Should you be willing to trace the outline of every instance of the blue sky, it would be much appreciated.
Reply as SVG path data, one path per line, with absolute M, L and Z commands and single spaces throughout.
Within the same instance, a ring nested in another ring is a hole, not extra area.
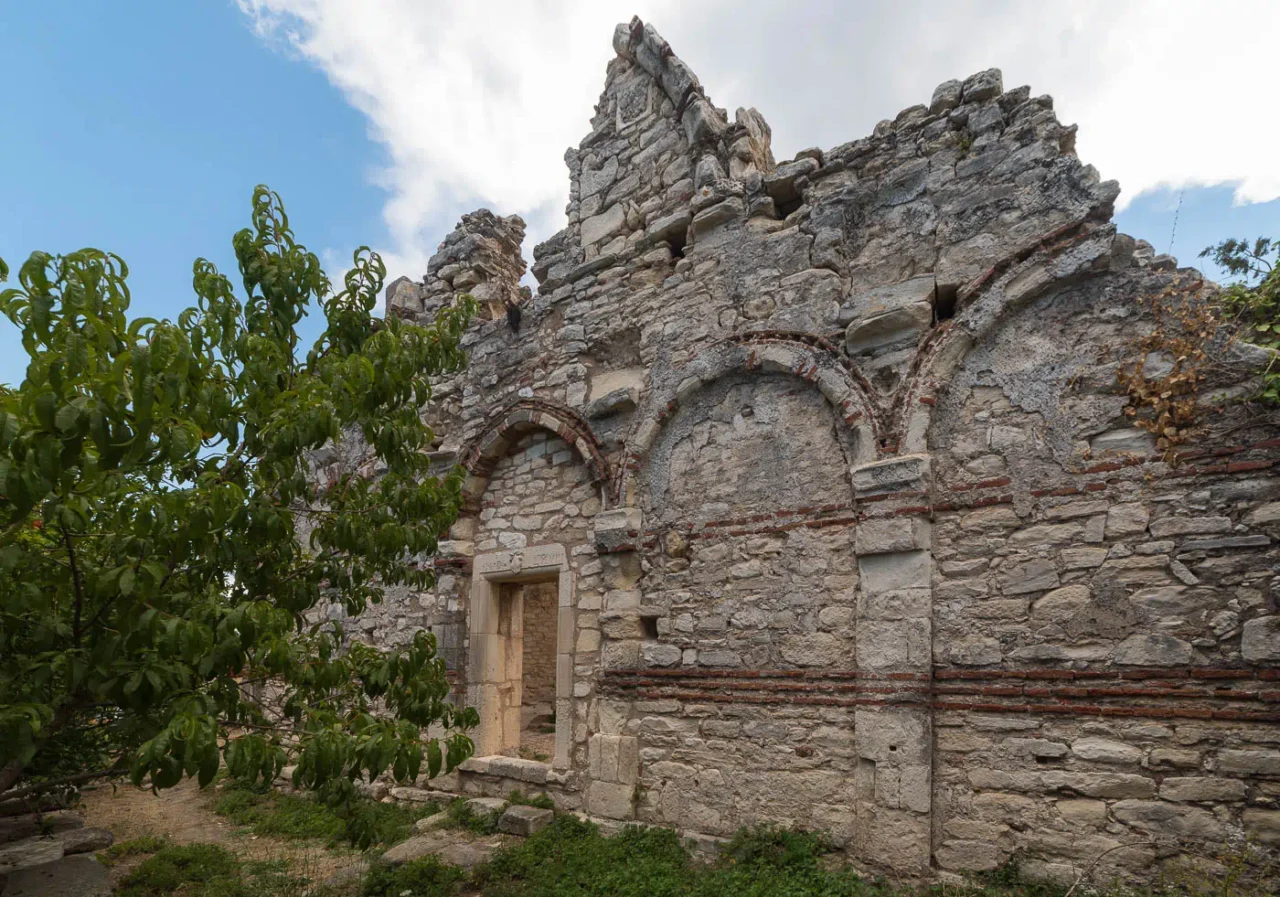
M 229 237 L 247 222 L 252 187 L 265 182 L 283 195 L 299 236 L 337 271 L 361 242 L 385 250 L 396 275 L 421 276 L 425 259 L 461 213 L 483 204 L 530 218 L 531 244 L 555 231 L 568 184 L 560 154 L 583 135 L 610 56 L 611 25 L 643 6 L 723 106 L 757 104 L 773 124 L 780 159 L 804 145 L 830 145 L 867 133 L 877 119 L 925 98 L 933 83 L 990 64 L 1004 64 L 1009 87 L 1021 66 L 1058 97 L 1063 120 L 1108 120 L 1107 84 L 1070 82 L 1077 51 L 1069 40 L 1060 71 L 1019 62 L 1021 45 L 938 49 L 932 62 L 871 83 L 850 70 L 847 110 L 833 116 L 831 106 L 774 100 L 778 73 L 760 73 L 744 43 L 774 40 L 767 5 L 756 24 L 739 14 L 729 32 L 698 16 L 677 16 L 661 2 L 554 7 L 563 18 L 513 5 L 505 18 L 463 6 L 388 0 L 373 7 L 347 0 L 209 0 L 202 2 L 44 1 L 0 6 L 0 63 L 5 137 L 0 146 L 0 255 L 15 269 L 32 249 L 63 252 L 89 245 L 117 252 L 130 264 L 134 315 L 173 316 L 191 302 L 191 262 L 203 254 L 234 276 Z M 1224 169 L 1211 144 L 1185 159 L 1159 152 L 1197 126 L 1196 110 L 1187 110 L 1134 162 L 1122 150 L 1142 138 L 1121 134 L 1108 144 L 1081 124 L 1081 155 L 1112 176 L 1147 187 L 1117 218 L 1121 228 L 1167 251 L 1180 188 L 1159 188 L 1183 174 L 1191 183 L 1221 179 L 1223 170 L 1266 179 L 1276 171 L 1253 171 L 1246 156 Z M 1201 248 L 1226 236 L 1280 235 L 1280 201 L 1236 204 L 1229 185 L 1185 188 L 1173 252 L 1187 265 Z M 13 326 L 0 320 L 0 382 L 19 382 L 26 364 Z M 823 47 L 800 47 L 794 51 L 813 59 Z M 1121 28 L 1110 19 L 1088 28 Z
M 231 234 L 248 223 L 252 187 L 264 182 L 282 194 L 297 233 L 314 249 L 386 242 L 381 191 L 370 184 L 369 172 L 381 164 L 382 148 L 366 138 L 366 123 L 318 71 L 272 50 L 253 34 L 245 17 L 230 3 L 42 2 L 5 4 L 0 20 L 0 63 L 5 138 L 0 147 L 0 253 L 13 270 L 36 248 L 59 253 L 91 245 L 118 253 L 129 263 L 134 315 L 173 316 L 192 302 L 191 263 L 206 256 L 235 279 Z M 0 319 L 0 382 L 18 382 L 26 368 L 15 327 Z

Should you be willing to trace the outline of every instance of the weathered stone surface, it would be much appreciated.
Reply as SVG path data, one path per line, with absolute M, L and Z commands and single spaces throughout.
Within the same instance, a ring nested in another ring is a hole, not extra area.
M 591 815 L 620 820 L 630 819 L 634 817 L 634 786 L 602 781 L 592 781 L 588 787 L 586 809 Z
M 1071 752 L 1082 759 L 1105 763 L 1128 764 L 1136 763 L 1142 759 L 1142 750 L 1124 743 L 1096 737 L 1085 737 L 1071 744 Z
M 446 825 L 450 820 L 449 814 L 445 811 L 441 811 L 432 815 L 416 820 L 413 826 L 414 831 L 419 834 L 423 834 Z
M 62 842 L 65 855 L 75 854 L 93 852 L 105 849 L 114 843 L 114 837 L 111 831 L 100 828 L 83 827 L 70 829 L 57 833 L 56 837 Z
M 1091 604 L 1091 592 L 1088 586 L 1073 585 L 1056 589 L 1044 594 L 1033 603 L 1031 610 L 1033 618 L 1057 622 L 1065 622 Z
M 1268 750 L 1248 750 L 1232 749 L 1220 751 L 1217 756 L 1217 769 L 1218 773 L 1254 775 L 1280 775 L 1280 751 Z
M 641 530 L 642 518 L 640 511 L 636 509 L 619 509 L 600 513 L 595 516 L 594 533 L 596 549 L 605 552 L 624 550 L 635 545 L 636 537 Z
M 995 869 L 1005 861 L 1005 855 L 995 843 L 983 841 L 946 840 L 936 849 L 934 857 L 940 867 L 953 870 L 984 871 Z
M 929 110 L 931 114 L 940 114 L 956 107 L 960 102 L 962 94 L 962 83 L 958 80 L 949 80 L 939 85 L 935 90 L 931 99 Z
M 418 803 L 427 803 L 437 801 L 438 795 L 424 789 L 406 786 L 398 786 L 390 788 L 390 795 L 397 800 Z
M 628 388 L 619 388 L 599 398 L 588 403 L 582 410 L 587 418 L 597 418 L 609 415 L 629 412 L 635 410 L 638 400 L 638 395 L 635 389 Z
M 927 488 L 930 475 L 929 458 L 917 455 L 895 458 L 856 467 L 852 473 L 853 487 L 856 495 L 866 497 L 901 491 L 913 491 Z
M 584 245 L 594 244 L 620 230 L 625 222 L 625 212 L 621 204 L 611 206 L 607 211 L 586 220 L 582 224 L 582 239 Z
M 929 521 L 913 517 L 867 520 L 858 525 L 855 534 L 855 552 L 859 557 L 896 552 L 904 552 L 928 548 L 931 537 Z
M 1161 799 L 1171 801 L 1236 801 L 1245 799 L 1247 790 L 1243 781 L 1236 779 L 1204 777 L 1167 777 L 1161 783 L 1159 793 Z
M 1231 520 L 1225 517 L 1190 517 L 1168 516 L 1150 522 L 1150 530 L 1152 537 L 1159 539 L 1193 534 L 1226 533 L 1231 531 Z
M 1117 646 L 1113 655 L 1114 662 L 1118 664 L 1137 666 L 1175 666 L 1189 663 L 1193 655 L 1193 648 L 1189 643 L 1173 636 L 1157 634 L 1136 634 L 1130 636 Z
M 1009 595 L 1025 594 L 1053 589 L 1060 583 L 1055 565 L 1044 561 L 1032 561 L 1005 574 L 1001 579 L 1001 587 L 1004 594 Z
M 508 807 L 508 801 L 501 798 L 489 797 L 479 797 L 470 799 L 466 803 L 467 811 L 476 816 L 486 816 L 501 813 Z M 493 758 L 497 760 L 510 758 Z
M 498 827 L 499 831 L 526 837 L 533 834 L 551 824 L 555 812 L 549 809 L 520 805 L 514 805 L 508 807 L 498 821 Z
M 1273 846 L 1280 845 L 1280 811 L 1250 808 L 1245 810 L 1242 817 L 1245 830 L 1249 837 L 1257 843 Z
M 0 892 L 6 897 L 110 897 L 112 891 L 105 868 L 94 857 L 79 855 L 24 868 L 8 874 L 7 880 L 0 881 Z
M 1140 503 L 1113 505 L 1107 512 L 1105 528 L 1105 533 L 1108 538 L 1122 538 L 1127 536 L 1140 535 L 1145 532 L 1150 518 L 1148 510 Z
M 65 852 L 63 842 L 57 838 L 41 837 L 33 837 L 9 842 L 0 846 L 0 874 L 16 870 L 48 863 L 61 859 Z
M 907 344 L 914 344 L 930 326 L 933 314 L 932 305 L 926 301 L 911 304 L 859 318 L 850 323 L 846 331 L 846 348 L 852 354 L 863 354 Z
M 856 321 L 874 318 L 896 310 L 926 306 L 932 309 L 936 290 L 936 279 L 931 275 L 913 278 L 891 285 L 871 289 L 856 294 L 841 306 L 837 322 L 842 326 L 847 326 Z
M 1241 654 L 1245 661 L 1256 663 L 1280 662 L 1280 614 L 1255 618 L 1246 622 L 1241 631 Z
M 1220 839 L 1225 831 L 1220 823 L 1209 810 L 1197 807 L 1190 807 L 1159 801 L 1121 800 L 1111 807 L 1111 812 L 1119 822 L 1152 834 L 1203 841 Z
M 962 100 L 966 103 L 972 103 L 983 102 L 999 96 L 1002 92 L 1002 74 L 999 69 L 991 68 L 970 76 L 964 80 L 962 88 Z

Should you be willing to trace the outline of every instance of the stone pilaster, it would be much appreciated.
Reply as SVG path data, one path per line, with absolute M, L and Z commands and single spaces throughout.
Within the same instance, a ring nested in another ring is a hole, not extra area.
M 931 673 L 932 597 L 931 527 L 928 521 L 910 512 L 928 490 L 928 458 L 908 456 L 854 468 L 853 479 L 856 496 L 878 515 L 859 524 L 855 542 L 860 580 L 856 629 L 856 663 L 865 688 L 863 694 L 876 699 L 855 712 L 857 822 L 853 850 L 862 861 L 910 874 L 926 872 L 931 863 L 932 749 L 932 712 L 929 705 L 928 682 Z

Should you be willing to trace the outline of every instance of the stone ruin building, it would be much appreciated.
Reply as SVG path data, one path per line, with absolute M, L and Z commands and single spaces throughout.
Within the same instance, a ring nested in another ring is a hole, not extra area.
M 1280 433 L 1248 405 L 1262 351 L 1235 341 L 1202 385 L 1203 428 L 1174 455 L 1124 412 L 1133 399 L 1116 377 L 1129 341 L 1152 329 L 1153 302 L 1175 302 L 1213 285 L 1110 223 L 1119 189 L 1074 155 L 1075 128 L 1058 122 L 1051 98 L 1004 87 L 997 69 L 946 84 L 863 139 L 776 162 L 763 116 L 740 108 L 731 120 L 653 28 L 638 21 L 620 26 L 591 132 L 566 155 L 571 181 L 567 228 L 532 250 L 536 293 L 522 286 L 524 222 L 482 210 L 463 217 L 418 283 L 404 278 L 388 287 L 388 313 L 423 321 L 465 291 L 483 307 L 466 339 L 470 369 L 441 385 L 426 415 L 440 438 L 438 461 L 467 467 L 467 506 L 434 560 L 439 582 L 429 594 L 397 592 L 354 624 L 383 645 L 431 628 L 464 699 L 480 711 L 476 754 L 446 787 L 474 795 L 540 791 L 598 821 L 667 824 L 707 843 L 760 821 L 823 830 L 864 865 L 910 874 L 994 868 L 1015 854 L 1029 873 L 1068 880 L 1105 851 L 1101 874 L 1144 874 L 1177 853 L 1242 837 L 1280 844 L 1280 477 Z M 1172 362 L 1152 351 L 1144 369 L 1155 378 Z M 518 331 L 504 317 L 508 300 L 523 310 Z M 339 447 L 326 463 L 359 463 Z

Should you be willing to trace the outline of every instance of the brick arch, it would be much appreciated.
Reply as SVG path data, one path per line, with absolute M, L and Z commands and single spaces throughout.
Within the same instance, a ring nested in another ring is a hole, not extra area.
M 813 335 L 765 331 L 739 335 L 702 351 L 670 380 L 675 385 L 653 393 L 645 403 L 627 445 L 626 457 L 615 473 L 613 495 L 618 504 L 627 504 L 634 493 L 634 479 L 668 420 L 679 408 L 682 400 L 725 376 L 745 372 L 782 373 L 812 383 L 835 410 L 837 419 L 853 434 L 856 457 L 850 460 L 856 465 L 877 459 L 880 412 L 872 397 L 873 391 L 857 371 L 846 364 L 835 349 L 821 338 Z
M 516 441 L 531 430 L 541 429 L 559 436 L 575 448 L 585 464 L 594 484 L 604 486 L 610 482 L 610 466 L 590 425 L 576 411 L 558 404 L 536 399 L 522 399 L 495 414 L 462 455 L 462 464 L 468 473 L 463 489 L 465 511 L 475 512 L 494 468 L 507 454 Z M 603 499 L 608 507 L 607 495 Z
M 957 293 L 957 316 L 934 330 L 919 350 L 885 420 L 884 433 L 902 454 L 927 452 L 927 437 L 937 399 L 969 352 L 996 331 L 1012 315 L 1052 289 L 1106 271 L 1115 227 L 1083 220 L 1060 228 L 1007 256 Z

